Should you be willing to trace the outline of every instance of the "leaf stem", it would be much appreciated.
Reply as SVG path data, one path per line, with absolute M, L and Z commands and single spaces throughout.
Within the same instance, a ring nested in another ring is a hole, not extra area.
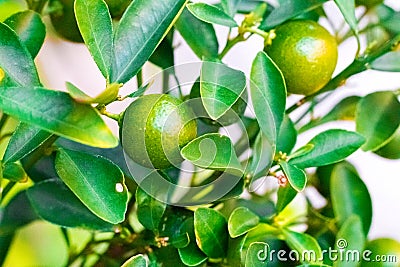
M 230 49 L 238 43 L 243 41 L 246 40 L 242 34 L 238 34 L 234 39 L 229 39 L 225 47 L 218 57 L 220 59 L 224 58 L 224 57 L 230 50 Z

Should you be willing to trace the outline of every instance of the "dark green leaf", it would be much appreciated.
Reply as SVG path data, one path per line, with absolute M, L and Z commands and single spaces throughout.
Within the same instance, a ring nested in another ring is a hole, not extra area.
M 227 14 L 232 17 L 236 14 L 238 6 L 242 0 L 221 0 L 221 4 L 222 8 L 226 14 Z
M 297 193 L 298 192 L 294 189 L 288 184 L 289 185 L 279 187 L 278 192 L 278 197 L 276 207 L 277 214 L 284 210 L 287 205 L 291 203 L 292 200 L 296 197 Z
M 86 44 L 93 58 L 104 77 L 108 79 L 110 74 L 112 62 L 113 40 L 113 33 L 111 17 L 106 4 L 103 0 L 75 0 L 75 14 L 79 29 Z
M 335 250 L 339 251 L 343 251 L 343 255 L 346 255 L 348 258 L 340 258 L 334 262 L 334 267 L 357 267 L 362 259 L 362 255 L 360 255 L 364 248 L 365 243 L 366 239 L 363 229 L 362 223 L 359 217 L 354 215 L 346 219 L 336 236 Z M 351 253 L 355 251 L 360 252 L 359 254 L 352 254 Z M 354 257 L 350 258 L 351 254 Z
M 10 88 L 0 88 L 0 107 L 4 112 L 16 117 L 22 121 L 35 125 L 43 129 L 61 136 L 89 145 L 101 147 L 114 147 L 118 144 L 117 140 L 93 107 L 74 102 L 67 93 L 39 88 L 32 89 L 31 88 L 8 87 Z
M 217 58 L 218 54 L 218 42 L 214 28 L 212 24 L 200 20 L 196 17 L 190 12 L 185 8 L 177 21 L 176 20 L 175 26 L 176 28 L 195 54 L 201 59 L 203 58 L 208 59 Z
M 259 52 L 253 62 L 251 72 L 251 96 L 254 107 L 255 114 L 261 129 L 268 139 L 273 147 L 275 146 L 278 134 L 284 117 L 286 101 L 286 88 L 283 76 L 279 69 L 266 53 L 262 52 Z
M 245 267 L 264 267 L 268 266 L 269 256 L 269 247 L 267 243 L 261 242 L 252 242 L 247 250 L 246 256 Z
M 199 208 L 195 211 L 194 218 L 194 223 L 196 239 L 197 243 L 199 247 L 208 257 L 213 258 L 220 258 L 225 256 L 227 251 L 228 238 L 228 234 L 227 223 L 223 215 L 216 211 L 212 209 L 208 208 Z
M 300 192 L 304 190 L 307 182 L 307 177 L 304 171 L 289 163 L 285 161 L 279 161 L 279 164 L 288 180 L 290 184 L 296 191 Z
M 309 129 L 311 129 L 317 126 L 328 122 L 340 120 L 354 120 L 355 118 L 356 109 L 357 105 L 361 98 L 362 97 L 356 96 L 350 96 L 343 99 L 332 108 L 326 115 L 321 118 L 313 120 L 309 123 L 303 126 L 298 132 L 303 132 Z
M 144 256 L 140 254 L 138 255 L 136 255 L 127 260 L 121 267 L 147 267 L 148 265 L 148 264 Z
M 122 171 L 114 164 L 110 161 L 100 156 L 96 156 L 75 151 L 63 149 L 59 149 L 56 159 L 56 169 L 59 176 L 64 182 L 85 205 L 95 214 L 104 220 L 115 224 L 124 220 L 127 207 L 128 195 L 124 182 L 124 177 Z
M 243 72 L 230 68 L 224 64 L 213 62 L 208 62 L 206 61 L 202 63 L 200 82 L 200 89 L 201 99 L 205 109 L 212 119 L 216 120 L 223 116 L 238 100 L 246 89 L 246 78 Z
M 22 191 L 16 194 L 5 207 L 0 208 L 0 236 L 12 233 L 21 227 L 28 224 L 33 221 L 38 219 L 38 217 L 34 211 L 31 205 L 27 196 L 26 191 Z
M 259 221 L 259 217 L 247 208 L 245 207 L 237 207 L 231 214 L 228 221 L 228 229 L 229 233 L 232 238 L 235 238 L 246 233 L 258 225 Z
M 33 207 L 41 218 L 54 224 L 64 227 L 82 228 L 94 230 L 100 230 L 113 231 L 113 225 L 101 219 L 95 215 L 75 196 L 73 192 L 69 189 L 59 180 L 52 179 L 37 183 L 32 187 L 27 190 L 28 197 Z
M 20 40 L 14 31 L 6 25 L 0 22 L 0 68 L 5 72 L 6 76 L 10 78 L 15 85 L 24 86 L 40 86 L 40 83 L 37 71 L 33 60 L 31 55 L 26 47 L 22 45 Z
M 360 135 L 354 132 L 338 129 L 331 129 L 319 134 L 310 140 L 307 145 L 313 148 L 307 152 L 295 157 L 292 157 L 289 162 L 290 164 L 295 165 L 300 168 L 315 167 L 331 164 L 343 160 L 357 150 L 366 140 Z
M 265 173 L 264 171 L 270 167 L 273 162 L 274 153 L 274 149 L 269 142 L 263 133 L 260 132 L 257 136 L 255 141 L 252 155 L 253 156 L 246 172 L 256 179 L 263 176 Z
M 294 124 L 290 118 L 288 117 L 290 116 L 285 116 L 282 122 L 278 137 L 276 150 L 279 152 L 286 153 L 290 153 L 294 147 L 296 143 L 297 137 L 297 131 Z
M 46 29 L 44 23 L 43 23 L 39 14 L 30 10 L 17 13 L 11 16 L 4 21 L 9 27 L 15 31 L 19 38 L 21 42 L 28 50 L 33 59 L 35 58 L 43 44 L 46 34 Z
M 137 209 L 137 214 L 139 222 L 146 228 L 153 231 L 157 229 L 160 223 L 166 208 L 166 203 L 161 202 L 151 196 L 138 186 L 136 193 L 136 202 L 138 206 Z M 151 195 L 157 194 L 157 192 L 151 192 Z M 153 187 L 157 189 L 157 186 Z
M 180 151 L 183 158 L 202 168 L 226 171 L 235 175 L 241 176 L 243 172 L 243 168 L 240 163 L 234 151 L 234 149 L 230 139 L 226 136 L 216 133 L 209 133 L 201 136 L 191 141 Z
M 187 5 L 188 10 L 195 16 L 201 20 L 202 20 L 209 23 L 223 25 L 223 26 L 232 27 L 238 27 L 238 25 L 234 19 L 229 15 L 227 14 L 222 10 L 215 6 L 206 4 L 207 3 L 192 3 Z
M 149 59 L 149 61 L 163 69 L 167 69 L 173 67 L 174 65 L 174 51 L 172 46 L 172 42 L 167 37 L 169 36 L 166 36 L 157 47 L 155 51 L 154 51 Z
M 299 15 L 308 12 L 317 8 L 324 4 L 328 0 L 310 0 L 306 1 L 302 0 L 295 0 L 291 1 L 286 1 L 278 7 L 272 11 L 268 17 L 261 23 L 260 28 L 264 30 L 272 29 L 278 25 Z
M 116 30 L 114 38 L 114 51 L 115 61 L 113 65 L 110 79 L 112 83 L 125 83 L 138 73 L 144 64 L 150 57 L 158 45 L 171 27 L 174 21 L 179 15 L 187 0 L 169 0 L 159 1 L 137 0 L 132 2 L 123 15 Z
M 10 139 L 3 158 L 3 163 L 12 162 L 17 161 L 25 156 L 30 153 L 41 145 L 48 139 L 53 135 L 34 126 L 24 123 L 20 123 L 13 134 Z
M 355 13 L 355 3 L 354 1 L 342 0 L 334 0 L 334 1 L 340 10 L 345 20 L 355 34 L 358 34 L 358 22 Z
M 28 177 L 24 170 L 22 166 L 14 162 L 9 162 L 11 163 L 4 164 L 3 167 L 3 177 L 11 181 L 16 182 L 26 182 L 28 179 Z
M 394 52 L 390 52 L 377 59 L 371 63 L 371 68 L 375 70 L 385 71 L 390 72 L 400 72 L 400 51 L 396 51 Z
M 190 239 L 190 243 L 185 247 L 183 248 L 179 248 L 178 250 L 180 258 L 185 265 L 190 266 L 197 266 L 206 261 L 208 258 L 199 248 L 196 244 L 196 239 L 194 231 L 194 220 L 193 218 L 189 218 L 182 224 L 181 231 L 182 233 L 186 233 L 188 234 Z
M 301 233 L 296 232 L 285 229 L 282 230 L 284 236 L 287 243 L 290 248 L 296 250 L 302 257 L 303 262 L 314 263 L 318 263 L 322 258 L 322 252 L 320 247 L 317 241 L 311 236 L 307 234 Z
M 335 215 L 340 225 L 344 223 L 346 219 L 353 215 L 358 215 L 361 219 L 365 235 L 368 233 L 372 219 L 372 205 L 370 196 L 367 188 L 352 165 L 348 163 L 340 163 L 335 166 L 332 172 L 330 183 L 332 204 Z
M 84 104 L 91 104 L 95 103 L 104 104 L 108 104 L 116 99 L 117 99 L 119 91 L 121 84 L 107 84 L 106 88 L 100 93 L 96 96 L 93 97 L 89 96 L 77 87 L 71 83 L 67 81 L 66 86 L 66 87 L 70 95 L 76 102 Z
M 366 138 L 366 143 L 361 147 L 365 151 L 371 150 L 373 151 L 378 149 L 388 143 L 396 131 L 400 124 L 400 103 L 395 94 L 389 91 L 383 91 L 370 94 L 364 97 L 358 104 L 356 115 L 356 130 Z

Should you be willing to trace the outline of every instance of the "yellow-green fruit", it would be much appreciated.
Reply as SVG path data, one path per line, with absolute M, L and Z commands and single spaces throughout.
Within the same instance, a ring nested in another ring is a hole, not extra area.
M 400 243 L 395 240 L 387 238 L 380 238 L 372 241 L 368 242 L 364 250 L 364 255 L 363 260 L 360 266 L 365 267 L 371 266 L 372 267 L 394 267 L 399 266 L 400 252 Z
M 377 5 L 383 3 L 383 0 L 356 0 L 355 2 L 356 6 L 360 6 L 361 5 L 365 6 L 369 8 Z
M 113 18 L 119 18 L 121 17 L 123 13 L 132 1 L 133 0 L 105 0 L 109 8 L 110 13 Z
M 180 155 L 180 148 L 192 140 L 197 136 L 197 127 L 193 113 L 189 107 L 180 100 L 169 95 L 163 94 L 153 94 L 140 97 L 136 100 L 126 109 L 122 126 L 122 145 L 126 153 L 132 160 L 141 165 L 149 168 L 164 169 L 169 167 L 173 164 L 178 164 L 183 160 Z
M 51 22 L 56 32 L 62 37 L 70 41 L 75 42 L 83 42 L 83 39 L 81 35 L 75 18 L 74 9 L 74 0 L 50 0 L 49 5 L 49 9 L 54 10 L 50 15 Z
M 285 23 L 277 27 L 275 31 L 276 37 L 272 40 L 272 44 L 264 48 L 267 53 L 279 67 L 284 75 L 287 87 L 287 91 L 294 94 L 309 95 L 315 93 L 328 83 L 335 69 L 337 63 L 338 53 L 337 43 L 334 37 L 323 27 L 314 21 L 306 20 L 293 20 Z

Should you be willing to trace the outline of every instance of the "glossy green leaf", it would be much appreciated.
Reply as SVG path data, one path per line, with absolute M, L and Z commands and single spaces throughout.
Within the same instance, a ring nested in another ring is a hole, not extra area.
M 263 133 L 260 132 L 257 136 L 254 144 L 252 156 L 253 156 L 246 172 L 248 173 L 255 179 L 262 177 L 265 173 L 264 171 L 272 165 L 273 161 L 274 153 L 274 149 Z
M 297 138 L 297 131 L 294 124 L 290 118 L 288 117 L 290 116 L 285 116 L 282 122 L 278 137 L 276 150 L 279 152 L 285 153 L 289 154 L 295 146 Z
M 85 205 L 95 214 L 104 220 L 115 224 L 124 220 L 127 207 L 128 195 L 124 182 L 124 177 L 122 171 L 114 164 L 110 161 L 100 156 L 96 156 L 80 152 L 64 149 L 59 149 L 57 155 L 55 164 L 57 172 L 60 177 L 64 182 Z
M 354 132 L 338 129 L 331 129 L 319 134 L 310 140 L 306 146 L 313 147 L 309 151 L 298 156 L 294 157 L 292 156 L 289 162 L 290 164 L 295 165 L 299 168 L 315 167 L 322 166 L 338 162 L 346 158 L 358 149 L 366 140 L 360 135 Z
M 268 266 L 269 256 L 269 246 L 267 243 L 261 242 L 252 242 L 246 252 L 246 254 L 245 267 L 264 267 Z
M 196 17 L 190 12 L 185 8 L 179 18 L 174 25 L 194 53 L 201 59 L 208 59 L 217 58 L 219 45 L 213 25 L 204 21 L 200 20 Z
M 227 251 L 228 237 L 229 236 L 227 227 L 227 223 L 224 217 L 219 212 L 209 208 L 199 208 L 195 211 L 194 218 L 194 223 L 196 239 L 197 243 L 199 247 L 208 257 L 213 258 L 220 258 L 225 256 Z
M 316 239 L 309 235 L 304 233 L 300 233 L 285 229 L 282 230 L 284 236 L 287 243 L 290 248 L 295 250 L 301 255 L 300 259 L 304 262 L 313 263 L 318 263 L 322 258 L 322 252 L 320 247 Z
M 260 28 L 264 30 L 271 29 L 284 22 L 298 16 L 302 14 L 313 10 L 319 7 L 328 0 L 310 0 L 306 1 L 302 0 L 294 0 L 292 1 L 284 1 L 280 6 L 273 10 L 267 18 L 261 23 Z
M 25 190 L 16 194 L 5 207 L 0 207 L 0 236 L 7 234 L 13 233 L 14 232 L 21 227 L 30 223 L 35 220 L 39 219 L 39 218 L 33 209 L 30 203 Z
M 15 32 L 8 26 L 0 22 L 0 67 L 5 73 L 16 85 L 23 86 L 40 86 L 40 82 L 36 68 L 33 60 L 27 48 L 23 45 Z
M 379 17 L 380 23 L 379 24 L 392 34 L 396 34 L 400 33 L 400 12 L 397 11 L 390 7 L 386 5 L 378 5 L 375 9 L 378 19 Z
M 138 73 L 144 64 L 150 57 L 158 45 L 167 33 L 183 8 L 187 0 L 169 0 L 159 1 L 137 0 L 132 2 L 123 15 L 115 32 L 114 39 L 114 62 L 110 79 L 111 83 L 125 83 Z
M 237 207 L 231 214 L 228 220 L 228 229 L 229 233 L 232 238 L 235 238 L 246 233 L 258 225 L 259 221 L 259 217 L 247 208 L 245 207 Z
M 219 8 L 215 6 L 204 3 L 192 3 L 187 5 L 188 10 L 195 16 L 201 20 L 202 20 L 209 23 L 221 25 L 229 27 L 238 27 L 238 25 L 234 19 L 229 15 Z
M 3 167 L 3 177 L 11 181 L 16 182 L 24 182 L 28 181 L 28 177 L 23 168 L 21 165 L 14 162 L 9 162 L 11 163 L 4 164 Z
M 44 131 L 37 127 L 24 123 L 20 123 L 13 134 L 10 139 L 3 158 L 3 163 L 12 162 L 17 161 L 25 156 L 30 153 L 41 145 L 53 135 L 48 132 Z
M 111 17 L 106 4 L 103 0 L 76 0 L 74 6 L 75 14 L 78 26 L 84 40 L 84 41 L 103 76 L 108 79 L 110 74 L 112 62 L 113 40 L 113 33 Z
M 163 215 L 165 211 L 167 204 L 159 201 L 151 196 L 138 186 L 136 193 L 135 198 L 136 196 L 136 202 L 138 206 L 137 209 L 137 216 L 139 221 L 145 228 L 153 231 L 157 229 L 161 221 Z M 151 192 L 153 194 L 157 192 Z M 157 186 L 154 187 L 157 188 Z
M 142 254 L 138 254 L 140 255 L 136 255 L 130 258 L 126 261 L 125 262 L 121 267 L 148 267 L 148 264 L 145 258 Z
M 236 175 L 241 176 L 243 172 L 243 168 L 240 163 L 235 153 L 233 146 L 229 137 L 216 133 L 210 133 L 198 137 L 190 142 L 180 151 L 183 158 L 190 161 L 195 165 L 205 169 L 211 169 L 224 171 Z
M 117 99 L 119 91 L 121 84 L 107 84 L 105 90 L 101 92 L 101 93 L 94 97 L 89 96 L 77 87 L 71 83 L 67 81 L 66 86 L 66 87 L 70 95 L 76 102 L 84 104 L 91 104 L 95 103 L 104 104 L 108 104 L 113 101 Z
M 206 261 L 208 258 L 199 248 L 196 243 L 196 239 L 194 231 L 194 220 L 193 218 L 189 218 L 182 224 L 181 229 L 181 233 L 185 233 L 189 234 L 190 242 L 187 246 L 183 248 L 179 248 L 178 250 L 180 258 L 185 265 L 190 266 L 197 266 Z
M 113 225 L 101 219 L 92 213 L 74 194 L 74 193 L 59 180 L 52 179 L 37 183 L 32 187 L 30 187 L 27 191 L 28 196 L 31 203 L 38 215 L 45 220 L 63 227 L 82 228 L 94 230 L 98 230 L 113 231 Z
M 362 255 L 360 255 L 364 248 L 366 237 L 363 231 L 362 223 L 359 217 L 354 214 L 345 221 L 337 234 L 336 239 L 335 246 L 335 250 L 339 251 L 343 251 L 344 255 L 349 255 L 348 258 L 340 258 L 334 262 L 334 267 L 357 267 L 362 259 Z M 361 252 L 358 255 L 354 254 L 349 254 L 353 251 Z
M 289 183 L 288 185 L 279 187 L 277 195 L 278 195 L 277 201 L 276 208 L 277 213 L 279 213 L 285 209 L 287 205 L 289 205 L 294 198 L 296 197 L 297 193 L 297 192 Z
M 74 102 L 67 93 L 39 88 L 31 89 L 33 88 L 8 87 L 10 88 L 0 88 L 0 109 L 24 122 L 35 125 L 43 129 L 56 134 L 88 145 L 100 147 L 117 147 L 118 141 L 93 107 Z
M 372 202 L 367 188 L 357 173 L 353 166 L 348 163 L 340 163 L 335 166 L 332 172 L 330 181 L 331 195 L 333 210 L 338 221 L 339 225 L 343 225 L 347 218 L 355 214 L 359 216 L 362 222 L 364 233 L 367 234 L 371 225 L 372 217 Z
M 305 189 L 307 181 L 307 177 L 304 171 L 296 167 L 296 166 L 285 161 L 279 161 L 279 164 L 293 189 L 294 189 L 299 192 L 303 191 Z
M 400 124 L 400 103 L 395 94 L 389 91 L 383 91 L 370 94 L 364 97 L 358 104 L 356 115 L 356 130 L 366 138 L 366 143 L 361 147 L 365 151 L 371 150 L 373 151 L 378 149 L 388 143 L 396 131 Z
M 355 34 L 358 34 L 358 21 L 355 14 L 355 3 L 354 1 L 342 0 L 334 0 L 334 1 L 338 7 L 342 14 L 345 20 Z
M 303 126 L 298 132 L 303 132 L 307 130 L 323 124 L 328 122 L 340 120 L 354 120 L 356 111 L 357 105 L 361 98 L 362 97 L 356 96 L 350 96 L 343 99 L 338 103 L 324 116 L 313 120 L 309 123 Z
M 242 0 L 221 0 L 221 4 L 222 8 L 226 14 L 227 14 L 232 17 L 236 14 L 238 7 L 238 6 Z
M 385 71 L 390 72 L 400 72 L 400 51 L 396 51 L 394 52 L 390 52 L 380 57 L 371 63 L 371 68 L 375 70 Z
M 33 59 L 35 58 L 43 44 L 46 34 L 46 28 L 39 14 L 31 10 L 27 10 L 22 12 L 16 13 L 5 20 L 3 24 L 7 24 L 10 28 L 14 30 L 18 36 L 21 42 L 28 50 Z
M 389 159 L 399 159 L 400 157 L 400 127 L 399 127 L 396 132 L 393 136 L 389 142 L 382 147 L 375 151 L 373 152 L 375 153 L 382 157 Z
M 208 62 L 206 61 L 202 64 L 200 80 L 200 93 L 202 102 L 206 111 L 210 117 L 214 120 L 221 118 L 239 99 L 246 89 L 246 78 L 244 73 L 238 70 L 233 69 L 223 64 L 214 62 Z
M 284 117 L 286 101 L 286 88 L 283 76 L 281 72 L 274 62 L 269 57 L 265 52 L 259 52 L 253 62 L 251 72 L 251 96 L 254 107 L 254 111 L 262 131 L 270 141 L 273 146 L 275 146 L 278 134 Z

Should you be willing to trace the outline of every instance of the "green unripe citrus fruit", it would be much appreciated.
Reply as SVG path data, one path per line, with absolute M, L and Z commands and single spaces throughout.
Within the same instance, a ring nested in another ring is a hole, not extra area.
M 54 12 L 51 12 L 50 15 L 51 23 L 56 32 L 63 38 L 70 41 L 75 42 L 83 42 L 83 39 L 79 30 L 75 16 L 74 9 L 74 0 L 49 0 L 49 9 L 54 10 Z
M 122 127 L 122 145 L 126 153 L 132 160 L 141 165 L 149 168 L 164 169 L 169 167 L 173 164 L 179 164 L 182 160 L 179 149 L 185 145 L 197 136 L 197 126 L 191 109 L 180 100 L 169 95 L 163 94 L 153 94 L 142 96 L 132 102 L 125 112 Z
M 247 93 L 246 89 L 238 99 L 226 113 L 216 120 L 212 120 L 208 115 L 201 101 L 200 96 L 200 82 L 197 80 L 193 85 L 191 89 L 190 95 L 190 99 L 196 100 L 196 102 L 193 102 L 193 109 L 198 118 L 207 124 L 212 125 L 218 125 L 227 126 L 237 122 L 244 113 L 247 105 L 246 100 L 247 102 Z
M 364 257 L 360 266 L 363 267 L 371 266 L 376 267 L 393 267 L 398 266 L 398 261 L 400 258 L 400 243 L 395 240 L 387 238 L 379 238 L 368 242 L 364 250 L 364 255 L 368 249 L 371 253 L 367 255 L 369 261 Z
M 383 0 L 355 0 L 356 7 L 357 6 L 361 6 L 361 5 L 365 6 L 369 8 L 377 5 L 383 3 Z
M 285 23 L 277 27 L 275 31 L 276 36 L 272 41 L 271 45 L 264 47 L 267 53 L 278 66 L 281 70 L 285 78 L 288 93 L 308 95 L 315 93 L 328 83 L 335 69 L 337 63 L 338 53 L 337 43 L 334 37 L 324 28 L 316 22 L 308 20 L 293 20 Z

